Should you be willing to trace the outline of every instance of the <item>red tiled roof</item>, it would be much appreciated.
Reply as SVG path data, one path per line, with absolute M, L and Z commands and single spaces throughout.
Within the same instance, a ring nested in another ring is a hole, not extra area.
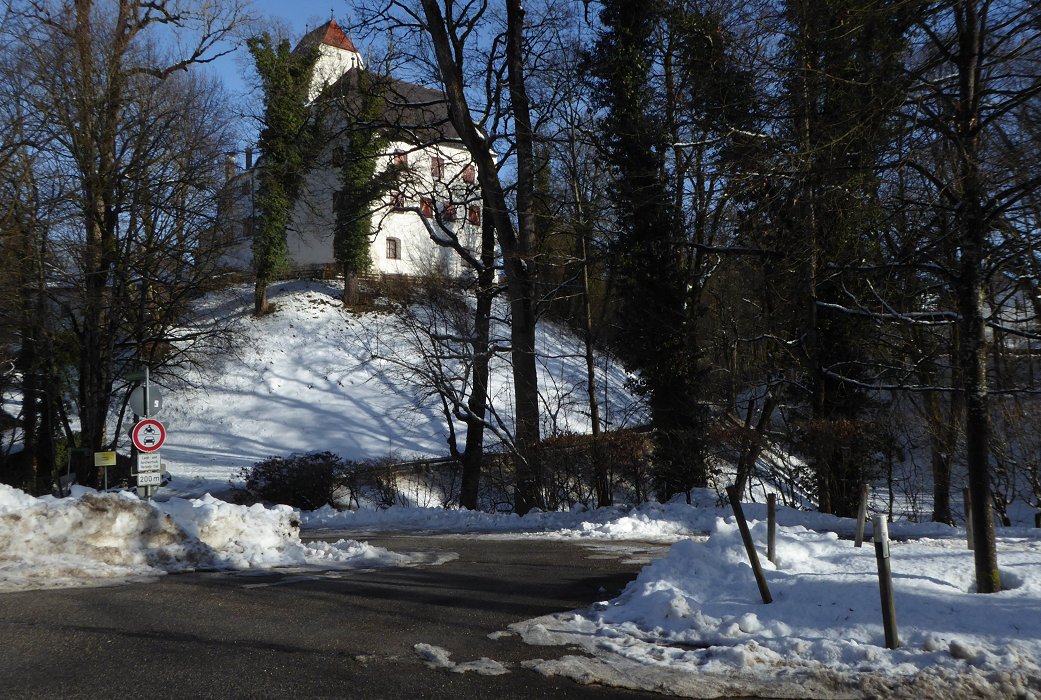
M 307 33 L 298 44 L 297 48 L 314 43 L 325 44 L 333 47 L 358 53 L 357 49 L 351 40 L 338 25 L 335 20 L 331 19 L 328 22 Z

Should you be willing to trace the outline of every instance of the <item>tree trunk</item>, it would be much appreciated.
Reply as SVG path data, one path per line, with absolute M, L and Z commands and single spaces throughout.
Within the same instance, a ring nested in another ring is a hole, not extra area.
M 978 593 L 999 592 L 1001 588 L 996 551 L 990 480 L 990 446 L 989 405 L 984 307 L 986 290 L 984 272 L 988 227 L 983 205 L 984 197 L 979 168 L 980 130 L 980 76 L 984 21 L 974 0 L 961 0 L 955 7 L 958 47 L 959 110 L 956 124 L 959 148 L 959 186 L 960 191 L 959 232 L 961 259 L 955 286 L 959 311 L 960 369 L 963 374 L 963 393 L 965 404 L 966 455 L 973 519 L 975 571 Z
M 270 313 L 270 306 L 267 300 L 267 281 L 263 280 L 258 277 L 255 282 L 254 291 L 254 315 L 259 317 Z
M 356 272 L 351 264 L 344 264 L 342 269 L 344 280 L 344 289 L 342 297 L 342 303 L 346 306 L 351 307 L 356 306 L 359 302 L 359 296 L 358 277 Z
M 517 228 L 509 215 L 506 196 L 488 138 L 476 126 L 471 118 L 462 78 L 462 68 L 457 61 L 441 10 L 436 0 L 421 0 L 446 96 L 450 120 L 478 168 L 478 177 L 487 212 L 491 215 L 503 254 L 504 268 L 512 314 L 511 335 L 515 399 L 516 511 L 523 514 L 533 507 L 543 507 L 542 474 L 538 453 L 539 434 L 538 381 L 535 352 L 536 319 L 533 275 L 535 270 L 531 247 L 534 236 L 534 219 L 531 206 L 534 192 L 532 130 L 523 69 L 523 12 L 519 0 L 509 0 L 507 7 L 507 64 L 512 111 L 517 135 Z
M 460 506 L 475 511 L 478 507 L 479 486 L 484 454 L 484 422 L 486 414 L 490 356 L 490 325 L 495 279 L 495 250 L 494 227 L 486 211 L 482 219 L 482 241 L 481 258 L 482 266 L 478 274 L 478 284 L 476 304 L 473 349 L 472 386 L 467 405 L 467 434 L 462 460 L 462 478 L 460 492 Z
M 523 53 L 524 11 L 521 0 L 507 0 L 507 28 L 506 55 L 511 111 L 516 127 L 517 201 L 517 236 L 511 251 L 504 248 L 511 306 L 514 391 L 516 400 L 517 488 L 515 508 L 521 515 L 534 507 L 545 508 L 543 467 L 538 452 L 540 439 L 538 382 L 535 341 L 536 337 L 535 276 L 537 268 L 532 259 L 531 245 L 536 236 L 536 223 L 533 208 L 535 185 L 534 137 L 525 82 Z

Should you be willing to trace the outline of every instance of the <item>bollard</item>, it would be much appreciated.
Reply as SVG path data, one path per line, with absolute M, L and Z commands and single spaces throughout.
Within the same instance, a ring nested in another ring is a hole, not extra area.
M 775 563 L 776 550 L 775 546 L 776 538 L 776 493 L 769 493 L 767 497 L 768 533 L 768 538 L 767 557 L 770 562 Z
M 772 599 L 748 526 L 743 513 L 743 509 L 739 500 L 739 493 L 736 485 L 730 485 L 726 490 L 740 530 L 748 558 L 751 564 L 762 599 L 765 604 L 771 603 Z
M 901 646 L 898 636 L 896 621 L 895 601 L 893 596 L 888 531 L 885 515 L 876 515 L 873 519 L 873 536 L 878 572 L 885 639 L 887 649 L 894 649 Z
M 965 512 L 965 522 L 968 550 L 974 550 L 974 539 L 972 513 L 972 503 L 971 494 L 969 488 L 963 488 L 963 500 Z
M 859 504 L 857 527 L 855 537 L 855 547 L 858 548 L 862 547 L 865 525 L 869 493 L 870 490 L 868 485 L 865 483 L 861 485 L 860 503 Z

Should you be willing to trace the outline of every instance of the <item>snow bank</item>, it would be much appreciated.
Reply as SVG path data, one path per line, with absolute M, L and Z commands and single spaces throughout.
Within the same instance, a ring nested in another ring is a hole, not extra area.
M 34 498 L 8 486 L 0 485 L 0 591 L 92 585 L 152 578 L 165 573 L 198 569 L 244 569 L 292 566 L 331 569 L 400 565 L 410 563 L 410 557 L 352 541 L 303 544 L 299 538 L 299 524 L 295 511 L 289 507 L 237 506 L 207 496 L 194 500 L 173 499 L 165 503 L 146 502 L 129 493 L 109 494 L 76 487 L 71 498 Z
M 972 594 L 973 555 L 958 541 L 925 540 L 892 544 L 892 565 L 901 649 L 885 650 L 875 558 L 870 544 L 860 549 L 830 533 L 820 533 L 800 527 L 778 528 L 776 566 L 760 555 L 774 603 L 763 605 L 734 520 L 719 518 L 707 542 L 682 541 L 675 544 L 666 558 L 649 564 L 617 599 L 600 603 L 589 610 L 540 618 L 511 627 L 532 644 L 576 644 L 597 655 L 611 670 L 576 657 L 535 666 L 542 672 L 607 681 L 621 673 L 626 687 L 669 687 L 674 693 L 702 695 L 708 682 L 720 695 L 766 691 L 777 697 L 800 696 L 813 686 L 813 696 L 864 696 L 1036 697 L 1041 690 L 1041 539 L 1001 538 L 999 555 L 1006 591 L 987 596 Z M 751 524 L 756 542 L 766 542 L 766 524 Z M 688 683 L 692 671 L 705 682 L 695 692 Z

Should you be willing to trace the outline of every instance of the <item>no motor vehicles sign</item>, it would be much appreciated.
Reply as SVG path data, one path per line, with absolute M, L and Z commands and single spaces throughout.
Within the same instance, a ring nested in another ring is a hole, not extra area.
M 131 433 L 132 441 L 135 447 L 142 452 L 152 452 L 158 450 L 164 442 L 166 437 L 166 432 L 164 427 L 159 421 L 152 419 L 144 419 L 135 425 Z

